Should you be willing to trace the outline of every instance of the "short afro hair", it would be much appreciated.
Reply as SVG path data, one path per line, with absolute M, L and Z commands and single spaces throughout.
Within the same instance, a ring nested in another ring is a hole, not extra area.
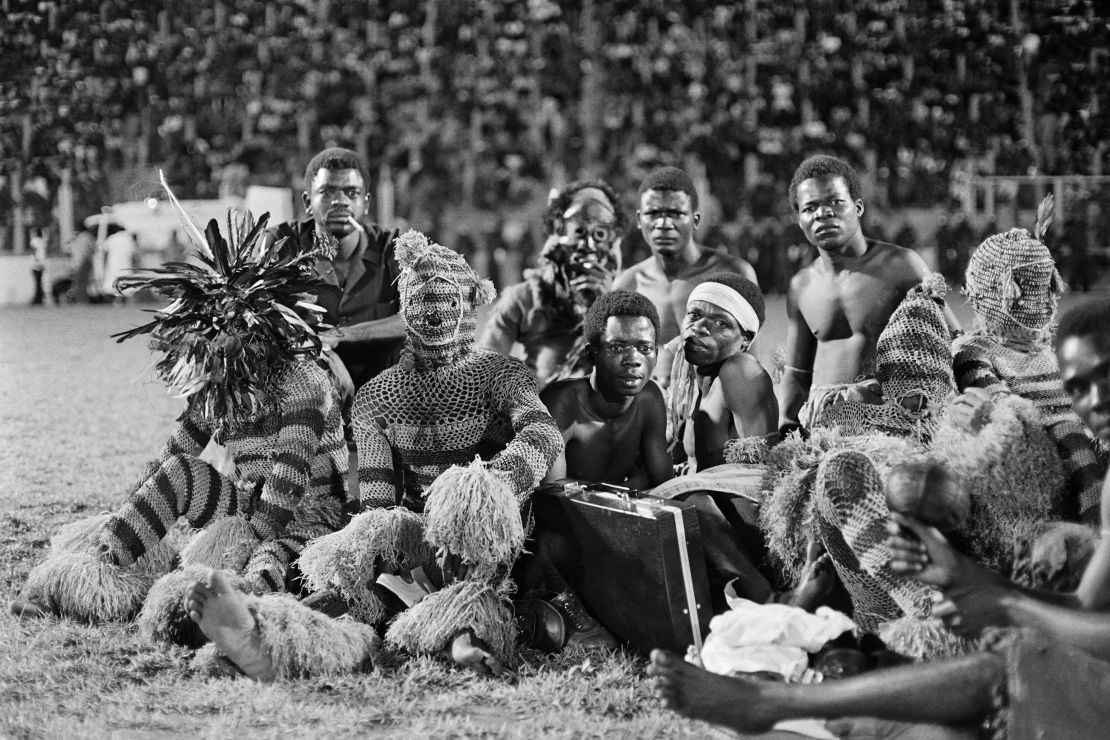
M 589 346 L 597 350 L 608 318 L 614 316 L 640 316 L 648 318 L 654 327 L 657 341 L 660 329 L 659 315 L 655 305 L 646 297 L 639 293 L 626 290 L 615 290 L 599 297 L 588 310 L 584 319 L 583 332 Z
M 1055 345 L 1058 349 L 1062 343 L 1069 338 L 1078 337 L 1094 336 L 1103 342 L 1110 343 L 1110 299 L 1102 298 L 1086 300 L 1072 307 L 1061 316 L 1055 336 Z
M 638 201 L 647 190 L 673 191 L 684 192 L 690 197 L 691 207 L 694 212 L 698 212 L 699 200 L 698 193 L 691 177 L 682 169 L 668 166 L 655 169 L 648 174 L 641 183 L 637 195 Z
M 545 227 L 548 234 L 554 233 L 556 224 L 563 214 L 569 207 L 576 193 L 583 189 L 594 188 L 602 191 L 613 207 L 615 218 L 614 228 L 622 235 L 627 229 L 627 217 L 613 188 L 605 181 L 597 179 L 575 181 L 564 188 L 549 201 L 547 211 L 544 218 Z
M 813 178 L 822 179 L 840 176 L 844 178 L 848 186 L 850 196 L 854 200 L 862 199 L 862 186 L 858 175 L 854 168 L 846 162 L 836 157 L 825 155 L 814 155 L 804 160 L 796 170 L 789 186 L 789 200 L 794 211 L 798 212 L 797 193 L 798 186 L 804 181 Z
M 325 149 L 317 154 L 311 159 L 306 167 L 304 177 L 304 188 L 306 192 L 311 192 L 313 180 L 320 169 L 336 170 L 353 169 L 357 171 L 363 179 L 365 187 L 369 190 L 370 184 L 369 172 L 364 160 L 354 151 L 346 148 L 334 147 Z
M 710 275 L 698 283 L 713 282 L 719 283 L 736 291 L 750 304 L 757 316 L 761 328 L 765 321 L 765 302 L 761 289 L 752 281 L 737 273 L 729 272 L 718 272 Z

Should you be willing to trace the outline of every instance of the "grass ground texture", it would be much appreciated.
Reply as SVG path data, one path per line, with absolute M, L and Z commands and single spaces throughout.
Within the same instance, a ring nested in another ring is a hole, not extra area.
M 263 686 L 245 679 L 213 679 L 190 672 L 188 651 L 151 645 L 139 639 L 130 624 L 86 625 L 59 619 L 21 621 L 4 611 L 0 615 L 0 737 L 5 738 L 342 737 L 730 737 L 706 725 L 684 720 L 663 709 L 651 694 L 641 658 L 620 654 L 574 652 L 548 659 L 532 653 L 519 668 L 519 681 L 482 678 L 430 660 L 414 660 L 373 674 Z M 18 593 L 30 568 L 42 559 L 50 536 L 63 524 L 118 506 L 144 464 L 158 452 L 182 406 L 149 373 L 153 357 L 141 339 L 117 345 L 109 334 L 139 325 L 145 318 L 136 307 L 46 306 L 35 308 L 0 307 L 0 599 L 4 604 Z

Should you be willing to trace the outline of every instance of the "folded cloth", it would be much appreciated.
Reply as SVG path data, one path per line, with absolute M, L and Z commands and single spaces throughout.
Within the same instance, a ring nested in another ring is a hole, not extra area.
M 762 499 L 761 488 L 764 471 L 764 466 L 734 463 L 727 463 L 699 471 L 688 475 L 682 475 L 665 482 L 648 492 L 652 496 L 669 499 L 681 495 L 697 491 L 720 492 L 743 497 L 757 503 Z
M 705 668 L 712 672 L 726 675 L 738 672 L 772 671 L 781 674 L 788 680 L 797 680 L 808 665 L 808 653 L 817 651 L 829 641 L 856 627 L 853 621 L 842 613 L 827 607 L 820 607 L 815 614 L 800 608 L 782 604 L 760 604 L 738 597 L 726 595 L 730 610 L 714 617 L 710 623 L 710 633 L 705 641 L 700 657 Z

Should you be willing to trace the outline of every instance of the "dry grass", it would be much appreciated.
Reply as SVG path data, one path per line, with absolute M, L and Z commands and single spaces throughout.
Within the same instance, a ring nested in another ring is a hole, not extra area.
M 147 645 L 129 625 L 89 626 L 61 620 L 19 621 L 5 612 L 0 617 L 0 737 L 26 738 L 273 737 L 301 736 L 358 737 L 726 737 L 706 725 L 682 720 L 660 708 L 643 676 L 644 661 L 628 656 L 570 654 L 547 660 L 534 655 L 520 666 L 520 681 L 484 679 L 426 660 L 407 662 L 377 673 L 329 681 L 310 681 L 263 686 L 244 679 L 212 679 L 190 672 L 188 651 Z M 0 598 L 5 602 L 17 593 L 30 567 L 41 559 L 49 536 L 67 521 L 118 505 L 146 461 L 157 452 L 181 406 L 144 374 L 152 358 L 141 340 L 117 346 L 108 335 L 137 324 L 142 316 L 133 308 L 48 307 L 37 309 L 0 308 Z

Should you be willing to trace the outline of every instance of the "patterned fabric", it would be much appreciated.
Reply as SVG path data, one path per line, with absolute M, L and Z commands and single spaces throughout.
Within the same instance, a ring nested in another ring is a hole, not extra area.
M 1016 228 L 987 238 L 971 256 L 965 278 L 965 293 L 988 332 L 996 336 L 1028 341 L 1042 341 L 1047 338 L 1064 283 L 1057 271 L 1048 248 L 1024 230 Z
M 255 425 L 228 436 L 225 443 L 236 467 L 236 478 L 229 477 L 198 457 L 215 430 L 187 412 L 157 458 L 151 464 L 124 504 L 107 525 L 102 540 L 120 565 L 128 565 L 161 540 L 180 516 L 186 517 L 194 527 L 202 527 L 222 516 L 245 515 L 262 541 L 244 572 L 275 590 L 281 587 L 288 564 L 296 558 L 306 541 L 338 528 L 342 518 L 348 462 L 339 404 L 326 371 L 310 361 L 289 364 L 279 375 L 277 411 Z
M 423 511 L 423 490 L 452 464 L 466 465 L 477 455 L 490 461 L 490 468 L 503 474 L 522 506 L 562 449 L 562 436 L 537 394 L 534 378 L 521 361 L 473 348 L 478 306 L 493 299 L 493 284 L 479 278 L 460 255 L 411 230 L 397 241 L 397 255 L 402 268 L 400 283 L 403 317 L 408 328 L 409 341 L 400 364 L 384 372 L 359 390 L 350 416 L 359 453 L 360 498 L 364 507 L 390 506 L 402 503 L 414 511 Z
M 972 387 L 981 388 L 991 393 L 1010 392 L 1031 400 L 1043 417 L 1043 423 L 1055 445 L 1064 467 L 1069 501 L 1065 512 L 1067 516 L 1097 521 L 1103 472 L 1090 437 L 1072 408 L 1070 398 L 1063 388 L 1054 351 L 1048 343 L 1048 331 L 1054 314 L 1058 292 L 1054 282 L 1055 270 L 1051 263 L 1043 263 L 1048 250 L 1019 229 L 984 241 L 968 267 L 969 297 L 979 314 L 983 328 L 957 339 L 953 345 L 955 378 L 960 392 Z M 1010 271 L 1019 295 L 1012 316 L 1002 314 L 1000 299 L 984 293 L 988 287 L 1001 291 L 1007 290 L 1000 280 L 989 281 L 983 276 L 989 267 L 997 271 L 1005 258 L 1020 260 L 1024 266 Z M 970 281 L 974 266 L 977 278 L 974 287 Z
M 939 407 L 954 387 L 949 330 L 944 312 L 944 297 L 947 287 L 941 274 L 932 273 L 911 289 L 890 317 L 876 344 L 876 376 L 882 386 L 884 398 L 892 403 L 916 393 L 924 395 L 933 407 Z
M 880 624 L 905 616 L 924 617 L 929 613 L 930 587 L 913 580 L 900 577 L 890 570 L 885 523 L 889 515 L 882 476 L 865 454 L 851 450 L 840 450 L 829 455 L 818 468 L 814 491 L 814 512 L 818 530 L 840 578 L 850 594 L 854 607 L 853 618 L 861 630 L 874 632 Z

